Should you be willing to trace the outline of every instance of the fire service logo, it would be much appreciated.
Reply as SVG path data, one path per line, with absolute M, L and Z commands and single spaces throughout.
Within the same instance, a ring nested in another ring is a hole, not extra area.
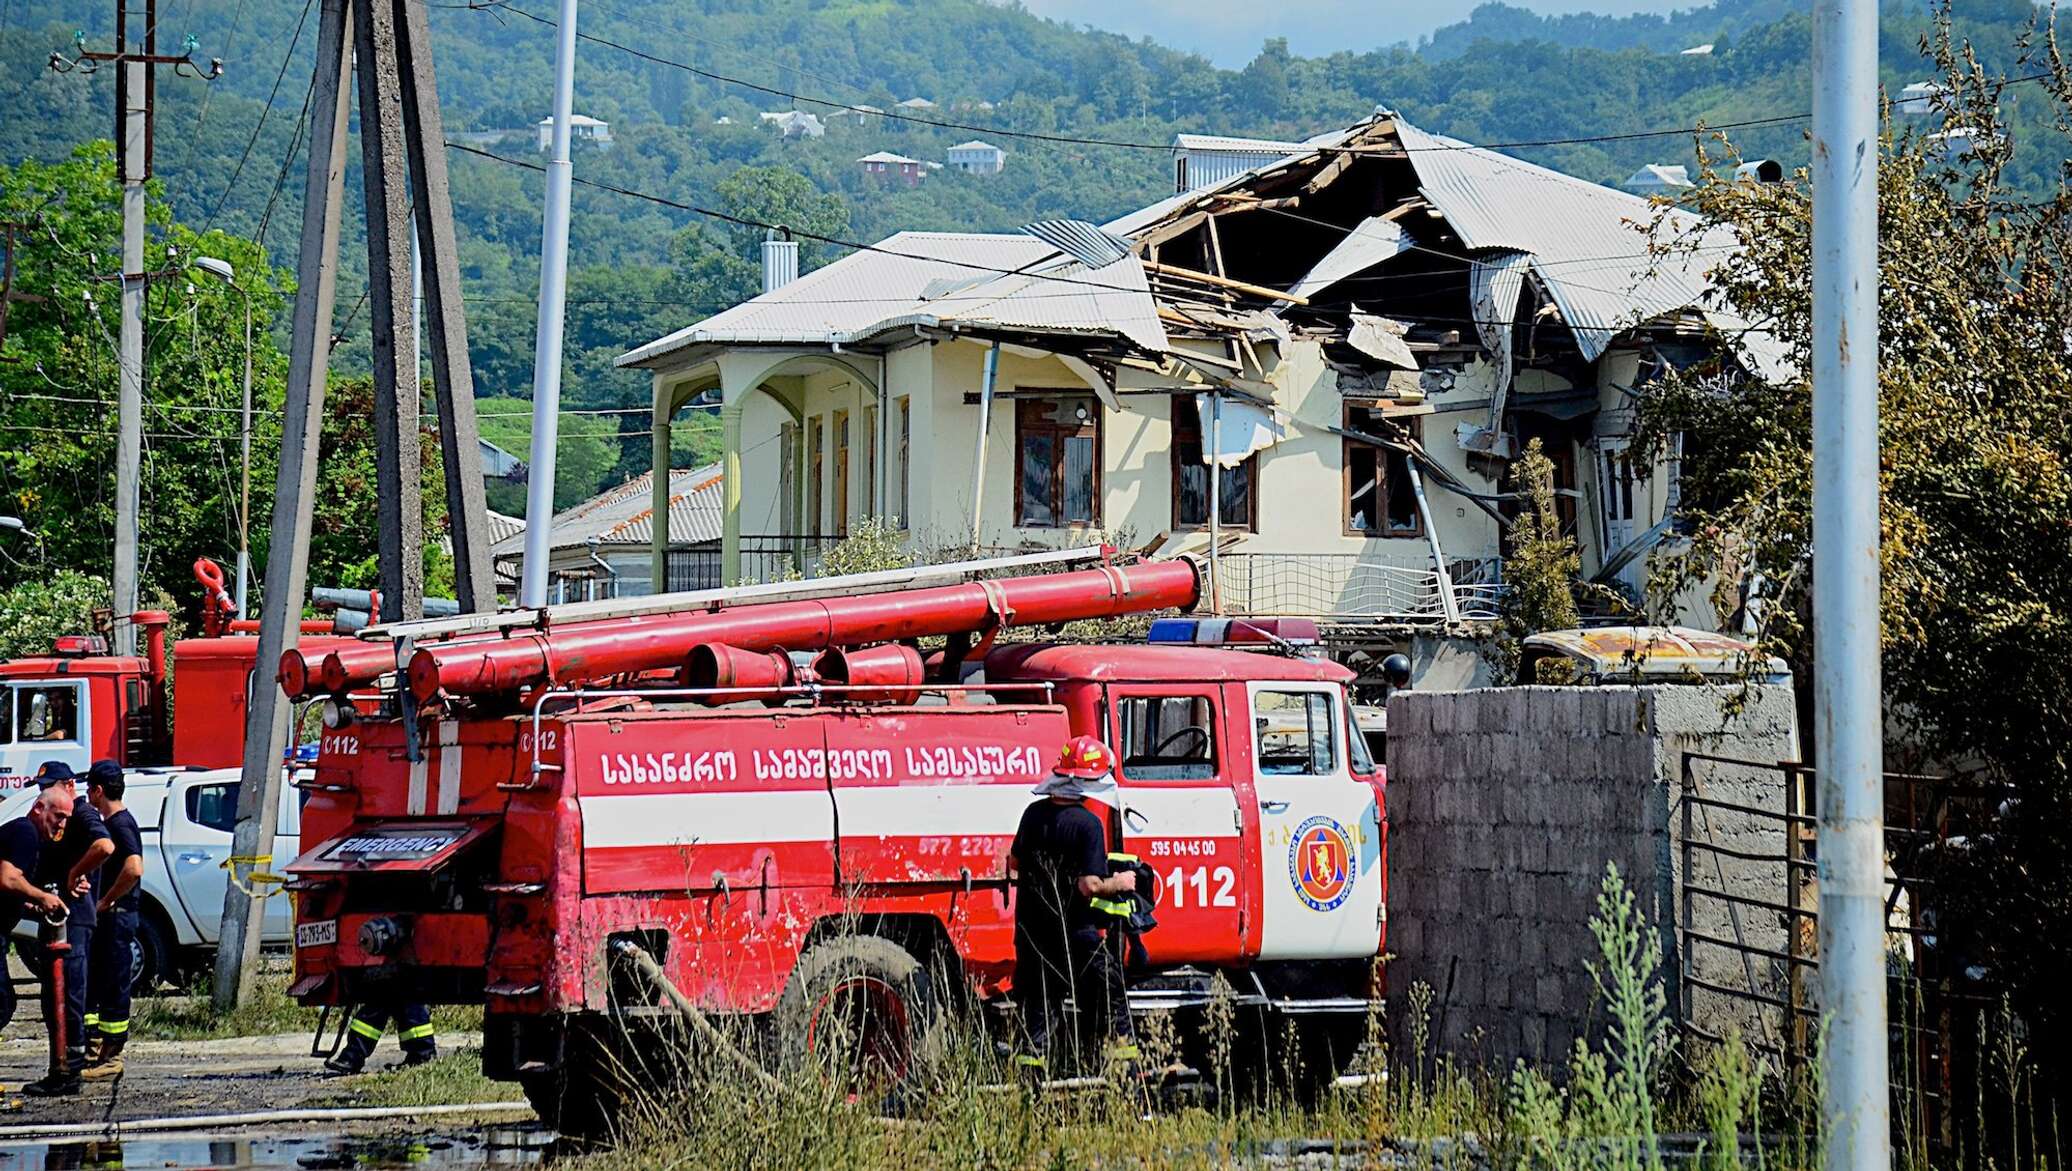
M 1346 900 L 1353 887 L 1357 866 L 1347 831 L 1334 819 L 1316 815 L 1302 822 L 1294 834 L 1289 855 L 1289 875 L 1296 894 L 1312 910 L 1326 912 L 1334 910 Z

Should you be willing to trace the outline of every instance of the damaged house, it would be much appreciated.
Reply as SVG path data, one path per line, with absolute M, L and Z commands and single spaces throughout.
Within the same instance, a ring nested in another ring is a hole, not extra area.
M 1648 549 L 1671 532 L 1677 467 L 1628 457 L 1633 390 L 1669 366 L 1716 359 L 1759 371 L 1781 360 L 1761 334 L 1707 306 L 1705 272 L 1732 240 L 1682 212 L 1420 129 L 1385 110 L 1356 125 L 1104 225 L 1054 220 L 1011 234 L 902 232 L 619 358 L 653 373 L 656 470 L 667 469 L 670 419 L 690 401 L 720 404 L 726 450 L 720 576 L 729 582 L 813 571 L 818 552 L 866 517 L 884 517 L 924 555 L 1069 546 L 1093 542 L 1214 555 L 1213 607 L 1226 614 L 1313 616 L 1356 662 L 1401 645 L 1412 632 L 1465 633 L 1494 615 L 1508 515 L 1503 470 L 1535 438 L 1554 461 L 1564 517 L 1582 547 L 1585 573 L 1639 593 Z M 671 579 L 669 534 L 657 534 L 656 580 Z M 1648 227 L 1662 220 L 1680 247 L 1652 249 Z

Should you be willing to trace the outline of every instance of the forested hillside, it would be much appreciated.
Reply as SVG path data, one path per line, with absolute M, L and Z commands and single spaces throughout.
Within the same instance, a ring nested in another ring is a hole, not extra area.
M 1600 181 L 1617 181 L 1641 163 L 1688 161 L 1691 136 L 1610 137 L 1704 121 L 1715 125 L 1804 113 L 1810 36 L 1802 3 L 1732 0 L 1666 17 L 1543 17 L 1493 3 L 1419 47 L 1395 46 L 1381 16 L 1331 57 L 1299 59 L 1272 41 L 1242 70 L 1220 70 L 1197 56 L 1040 19 L 1019 8 L 968 0 L 608 0 L 583 6 L 583 31 L 621 47 L 585 41 L 579 51 L 577 110 L 611 122 L 615 146 L 578 151 L 578 177 L 862 241 L 902 228 L 1006 230 L 1043 215 L 1111 216 L 1160 196 L 1170 184 L 1169 140 L 1177 130 L 1306 136 L 1390 106 L 1428 129 L 1515 147 L 1518 154 Z M 315 23 L 314 0 L 161 0 L 161 51 L 193 35 L 199 57 L 222 56 L 226 75 L 212 85 L 164 74 L 159 81 L 158 175 L 175 220 L 257 238 L 280 264 L 292 264 L 302 182 L 299 151 Z M 609 368 L 614 354 L 752 293 L 754 234 L 655 203 L 579 185 L 573 210 L 569 404 L 596 409 L 645 402 L 645 379 Z M 450 153 L 480 394 L 524 397 L 530 386 L 541 180 L 537 172 L 457 151 Z M 431 2 L 449 131 L 523 130 L 479 148 L 532 164 L 540 158 L 528 129 L 548 110 L 554 7 L 544 0 L 476 4 Z M 89 44 L 105 41 L 112 5 L 0 0 L 0 162 L 59 159 L 111 129 L 111 76 L 53 73 L 44 62 L 81 28 Z M 981 137 L 1009 151 L 1005 173 L 986 177 L 938 170 L 916 189 L 869 182 L 853 160 L 880 149 L 940 162 L 950 144 Z M 2026 0 L 1977 0 L 1957 15 L 1957 33 L 1975 39 L 1988 65 L 2007 65 L 2034 10 Z M 1881 58 L 1892 89 L 1924 75 L 1916 47 L 1930 16 L 1908 3 L 1887 11 Z M 339 303 L 344 365 L 365 361 L 364 259 L 347 242 Z M 1733 132 L 1752 154 L 1802 162 L 1804 122 L 1786 121 Z M 825 139 L 786 141 L 757 122 L 757 112 L 791 107 L 826 119 Z M 844 103 L 887 108 L 918 95 L 937 104 L 917 116 L 955 126 L 833 116 Z M 645 462 L 644 418 L 625 415 L 620 473 Z M 2043 107 L 2017 86 L 2007 114 L 2017 131 Z M 2058 159 L 2017 156 L 2014 178 L 2050 174 Z M 357 169 L 348 175 L 349 234 L 358 237 Z M 1711 56 L 1679 56 L 1678 47 L 1714 41 Z M 806 264 L 826 262 L 835 249 L 809 246 Z

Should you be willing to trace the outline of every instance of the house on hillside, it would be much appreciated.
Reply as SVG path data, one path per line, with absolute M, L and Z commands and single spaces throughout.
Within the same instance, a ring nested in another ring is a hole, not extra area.
M 571 140 L 576 143 L 588 142 L 600 148 L 608 148 L 614 140 L 609 123 L 586 115 L 572 114 L 571 119 Z M 537 149 L 544 152 L 551 149 L 554 126 L 554 120 L 551 115 L 536 123 Z
M 762 124 L 775 130 L 785 139 L 801 138 L 817 139 L 825 136 L 826 129 L 820 118 L 812 113 L 795 110 L 760 112 L 758 116 Z
M 930 165 L 920 160 L 886 151 L 878 151 L 855 160 L 865 175 L 874 179 L 890 182 L 902 182 L 909 186 L 918 185 L 925 177 Z
M 896 108 L 911 114 L 925 114 L 933 112 L 938 108 L 936 103 L 925 97 L 916 96 L 896 103 Z
M 1248 171 L 1275 163 L 1304 149 L 1301 143 L 1273 140 L 1192 134 L 1178 134 L 1173 143 L 1175 194 L 1201 190 L 1226 182 Z
M 950 147 L 946 154 L 947 165 L 951 168 L 975 174 L 996 174 L 1004 170 L 1005 150 L 977 139 Z
M 719 464 L 669 472 L 667 493 L 658 500 L 652 473 L 645 473 L 560 512 L 552 518 L 548 588 L 551 603 L 651 594 L 659 573 L 667 591 L 709 588 L 721 584 L 719 546 L 723 497 Z M 492 543 L 491 554 L 499 579 L 515 583 L 521 572 L 525 541 L 523 521 Z M 658 509 L 668 514 L 665 535 L 658 546 L 653 519 Z
M 1704 363 L 1724 380 L 1783 370 L 1773 339 L 1706 302 L 1708 268 L 1733 239 L 1692 215 L 1419 129 L 1386 111 L 1288 155 L 1109 222 L 1032 225 L 1030 233 L 904 232 L 622 355 L 617 364 L 652 373 L 658 452 L 681 405 L 718 392 L 729 488 L 721 521 L 721 579 L 766 579 L 815 568 L 817 552 L 867 516 L 899 526 L 918 555 L 1052 548 L 1105 540 L 1127 548 L 1202 555 L 1212 568 L 1207 608 L 1227 614 L 1314 616 L 1358 670 L 1405 646 L 1441 647 L 1493 617 L 1511 517 L 1507 467 L 1535 439 L 1553 460 L 1561 519 L 1578 540 L 1586 575 L 1638 595 L 1652 548 L 1676 539 L 1677 462 L 1642 460 L 1632 449 L 1633 391 L 1672 368 Z M 1701 245 L 1654 255 L 1642 224 Z
M 1695 185 L 1689 176 L 1687 166 L 1680 164 L 1674 165 L 1646 164 L 1622 182 L 1621 186 L 1631 193 L 1645 197 L 1662 196 L 1672 198 Z

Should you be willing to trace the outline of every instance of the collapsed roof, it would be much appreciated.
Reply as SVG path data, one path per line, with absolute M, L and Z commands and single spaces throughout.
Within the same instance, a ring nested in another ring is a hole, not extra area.
M 754 344 L 856 345 L 919 328 L 1023 343 L 1074 357 L 1112 380 L 1117 365 L 1152 366 L 1246 393 L 1262 391 L 1253 343 L 1300 333 L 1322 339 L 1334 364 L 1388 368 L 1412 352 L 1479 349 L 1495 360 L 1506 384 L 1514 364 L 1591 363 L 1624 333 L 1721 334 L 1758 374 L 1780 375 L 1784 358 L 1767 336 L 1710 303 L 1709 271 L 1736 245 L 1731 233 L 1690 214 L 1416 127 L 1384 110 L 1346 130 L 1309 139 L 1283 158 L 1208 187 L 1176 195 L 1104 225 L 1048 224 L 1042 240 L 1026 234 L 902 233 L 619 358 L 620 366 L 655 366 L 703 346 Z

